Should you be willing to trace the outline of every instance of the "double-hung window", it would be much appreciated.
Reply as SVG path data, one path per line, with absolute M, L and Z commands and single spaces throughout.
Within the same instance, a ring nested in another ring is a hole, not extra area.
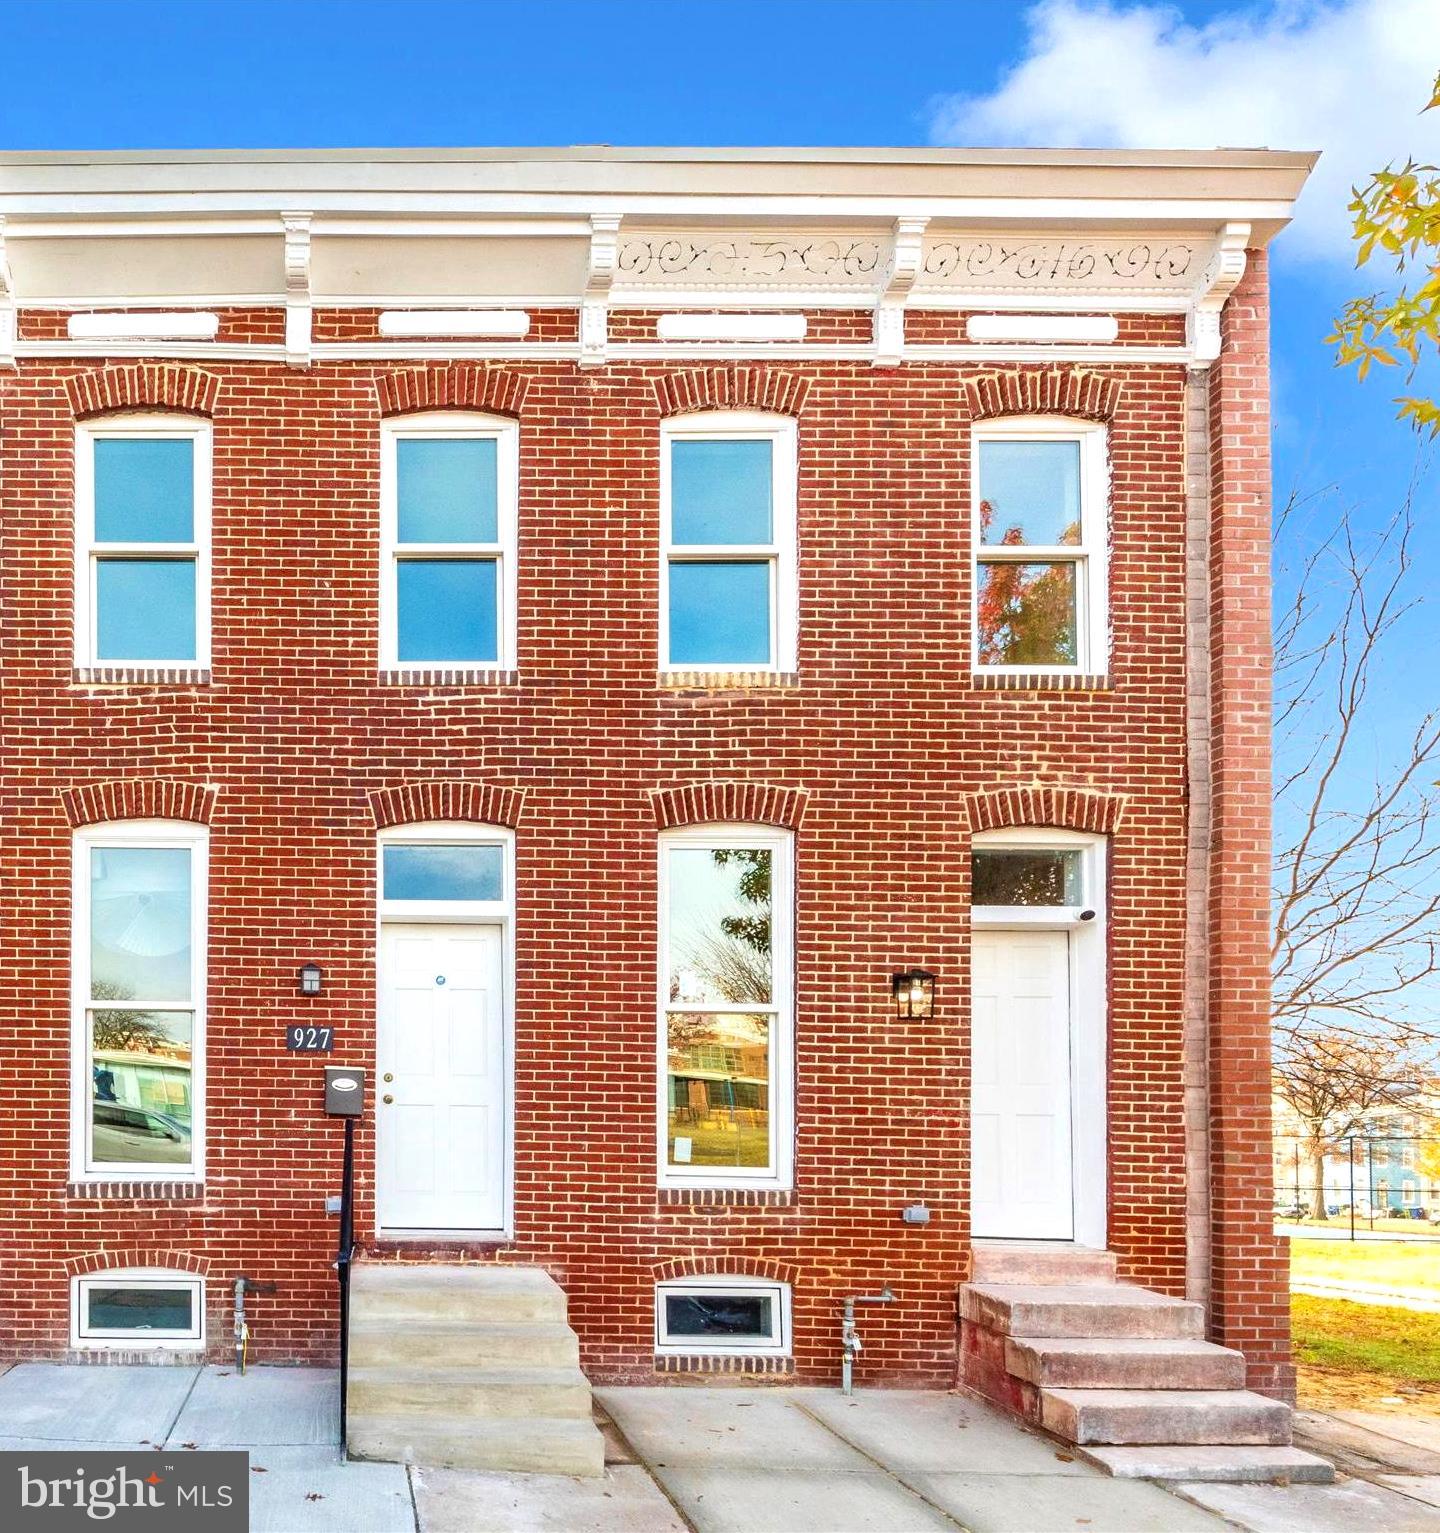
M 381 667 L 394 671 L 444 669 L 499 671 L 514 669 L 516 646 L 516 524 L 518 485 L 518 427 L 513 421 L 465 414 L 410 416 L 385 423 L 382 432 L 381 497 L 382 506 Z
M 797 644 L 796 507 L 796 428 L 792 419 L 748 412 L 685 416 L 663 422 L 661 473 L 661 670 L 794 670 Z
M 196 1179 L 203 1171 L 203 1046 L 205 994 L 206 831 L 190 823 L 114 822 L 80 831 L 75 842 L 73 981 L 74 993 L 72 1167 L 76 1180 L 130 1178 Z
M 1065 419 L 1018 418 L 983 423 L 974 432 L 974 664 L 978 671 L 1103 674 L 1107 667 L 1106 559 L 1108 483 L 1105 428 Z
M 75 611 L 76 663 L 81 666 L 206 667 L 210 663 L 209 566 L 212 437 L 209 423 L 175 416 L 120 416 L 78 426 L 76 454 L 77 525 Z
M 660 1041 L 659 1078 L 660 1180 L 662 1185 L 789 1186 L 792 1157 L 792 839 L 787 832 L 762 827 L 703 826 L 665 833 L 661 841 Z

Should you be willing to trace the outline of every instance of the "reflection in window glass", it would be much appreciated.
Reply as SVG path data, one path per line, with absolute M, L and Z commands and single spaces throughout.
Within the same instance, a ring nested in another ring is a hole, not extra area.
M 772 852 L 764 848 L 672 847 L 668 852 L 669 891 L 668 916 L 668 998 L 671 1005 L 770 1003 L 772 985 Z
M 101 558 L 95 560 L 96 656 L 101 661 L 149 661 L 190 662 L 196 659 L 196 563 L 194 559 Z
M 404 845 L 385 845 L 382 852 L 383 899 L 405 901 L 446 901 L 455 900 L 498 901 L 503 898 L 503 849 L 500 845 L 460 844 Z
M 671 1339 L 681 1337 L 770 1340 L 774 1334 L 774 1297 L 768 1294 L 730 1293 L 721 1290 L 707 1293 L 668 1293 L 663 1296 L 665 1308 L 665 1331 Z
M 192 1054 L 193 1014 L 187 1012 L 98 1007 L 89 1012 L 91 1085 L 92 1089 L 90 1159 L 94 1164 L 135 1163 L 186 1166 L 192 1163 Z
M 191 999 L 192 961 L 191 850 L 183 847 L 94 847 L 90 860 L 91 1000 L 187 1001 Z
M 146 1285 L 135 1287 L 86 1287 L 85 1329 L 92 1331 L 176 1331 L 191 1334 L 197 1329 L 194 1310 L 195 1290 L 187 1286 L 170 1288 Z
M 979 586 L 977 601 L 978 651 L 980 664 L 1007 665 L 1075 665 L 1077 657 L 1076 565 L 1062 562 L 1005 562 L 981 562 L 977 571 Z
M 1081 855 L 1078 850 L 985 849 L 974 851 L 972 858 L 972 904 L 979 906 L 1039 906 L 1074 907 L 1082 903 Z
M 692 562 L 672 560 L 669 565 L 669 661 L 676 665 L 769 665 L 772 657 L 772 566 L 768 560 L 741 562 Z
M 1080 442 L 1074 441 L 983 440 L 980 444 L 980 538 L 984 544 L 1054 546 L 1080 543 Z
M 498 561 L 493 559 L 457 560 L 404 559 L 397 563 L 397 656 L 401 662 L 494 662 L 498 657 Z
M 189 439 L 98 438 L 94 442 L 95 541 L 100 542 L 145 543 L 190 543 L 194 536 L 194 441 Z
M 497 444 L 494 438 L 442 439 L 400 438 L 396 443 L 397 539 L 404 543 L 493 543 L 498 541 Z
M 679 439 L 671 443 L 671 542 L 678 544 L 769 544 L 772 536 L 772 443 L 769 439 L 739 440 Z
M 667 1020 L 668 1088 L 668 1159 L 670 1166 L 766 1168 L 770 1163 L 769 1020 L 766 1016 L 670 1011 Z

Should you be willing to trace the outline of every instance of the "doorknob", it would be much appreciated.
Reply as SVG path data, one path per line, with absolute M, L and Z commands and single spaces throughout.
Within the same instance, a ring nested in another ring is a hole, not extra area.
M 393 1103 L 393 1096 L 389 1094 L 385 1094 L 382 1099 L 384 1103 L 388 1105 Z
M 392 1082 L 394 1077 L 392 1073 L 386 1073 L 383 1077 L 384 1082 L 388 1083 Z

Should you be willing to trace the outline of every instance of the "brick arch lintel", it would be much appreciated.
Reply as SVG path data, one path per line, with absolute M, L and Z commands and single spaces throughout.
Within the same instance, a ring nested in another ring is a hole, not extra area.
M 748 366 L 741 364 L 723 364 L 711 366 L 668 370 L 652 380 L 661 417 L 715 410 L 755 410 L 798 417 L 803 411 L 811 386 L 810 379 L 791 371 L 764 366 Z
M 71 828 L 110 821 L 141 819 L 177 820 L 208 824 L 212 821 L 218 795 L 216 787 L 198 783 L 166 779 L 120 779 L 80 785 L 60 791 L 60 797 Z
M 382 417 L 425 410 L 462 409 L 515 416 L 521 413 L 528 381 L 524 374 L 510 368 L 465 362 L 442 365 L 419 365 L 375 372 L 375 383 Z
M 1067 366 L 1039 367 L 1016 366 L 973 375 L 960 380 L 974 420 L 1019 415 L 1053 415 L 1108 422 L 1116 414 L 1122 390 L 1122 383 L 1113 373 Z
M 394 826 L 432 821 L 462 821 L 516 828 L 523 812 L 524 790 L 491 783 L 452 780 L 404 783 L 371 792 L 368 797 L 375 828 L 380 831 Z
M 997 788 L 969 795 L 963 802 L 969 827 L 974 832 L 1003 828 L 1029 826 L 1058 828 L 1098 834 L 1110 834 L 1117 830 L 1123 818 L 1126 804 L 1125 796 L 1083 787 L 1060 785 L 1034 785 Z
M 678 785 L 652 791 L 651 802 L 657 825 L 661 830 L 686 825 L 721 822 L 771 825 L 798 830 L 805 811 L 807 796 L 806 789 L 750 782 L 712 781 Z
M 74 416 L 81 418 L 115 411 L 154 408 L 209 416 L 214 414 L 221 387 L 221 377 L 186 364 L 161 362 L 138 362 L 130 364 L 108 366 L 74 374 L 65 379 L 65 388 Z
M 121 1247 L 117 1249 L 96 1251 L 65 1259 L 62 1264 L 68 1276 L 81 1276 L 103 1271 L 130 1268 L 159 1268 L 190 1273 L 202 1277 L 209 1276 L 212 1264 L 208 1258 L 176 1250 L 158 1250 Z
M 799 1269 L 793 1264 L 762 1257 L 730 1256 L 675 1258 L 655 1263 L 652 1269 L 655 1280 L 659 1282 L 698 1277 L 729 1276 L 753 1278 L 795 1284 Z

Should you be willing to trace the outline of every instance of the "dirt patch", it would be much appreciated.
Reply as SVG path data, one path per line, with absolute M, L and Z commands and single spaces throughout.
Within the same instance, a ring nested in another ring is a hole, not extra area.
M 1304 1409 L 1327 1411 L 1349 1409 L 1412 1417 L 1416 1415 L 1440 1419 L 1440 1386 L 1416 1384 L 1381 1374 L 1302 1363 L 1298 1367 L 1298 1404 Z

